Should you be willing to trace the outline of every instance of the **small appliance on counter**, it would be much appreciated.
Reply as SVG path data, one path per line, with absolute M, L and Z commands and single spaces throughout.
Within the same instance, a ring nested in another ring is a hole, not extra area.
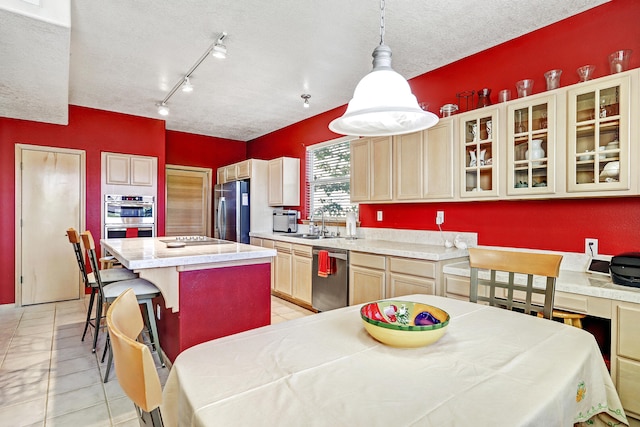
M 298 229 L 297 219 L 298 217 L 298 211 L 292 210 L 277 209 L 273 211 L 273 232 L 279 232 L 296 233 Z
M 612 257 L 610 267 L 612 281 L 616 284 L 620 285 L 640 288 L 640 252 L 628 252 Z

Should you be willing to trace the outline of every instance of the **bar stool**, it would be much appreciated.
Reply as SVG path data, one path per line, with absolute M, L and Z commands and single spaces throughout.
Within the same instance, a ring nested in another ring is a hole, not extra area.
M 552 310 L 552 318 L 563 319 L 564 324 L 576 327 L 582 330 L 582 324 L 581 320 L 587 316 L 584 314 L 576 313 L 557 310 Z
M 101 319 L 104 305 L 112 302 L 123 292 L 130 287 L 135 294 L 139 304 L 145 308 L 144 312 L 145 316 L 146 324 L 152 348 L 157 352 L 160 363 L 164 367 L 165 365 L 159 343 L 158 333 L 154 315 L 153 304 L 153 298 L 159 297 L 161 293 L 157 287 L 152 283 L 144 279 L 138 278 L 111 283 L 107 286 L 103 286 L 101 278 L 102 273 L 99 269 L 98 264 L 98 258 L 96 254 L 94 240 L 89 230 L 81 233 L 83 243 L 86 250 L 99 287 L 101 291 L 102 298 L 98 299 L 96 318 Z M 109 374 L 113 358 L 109 342 L 109 337 L 107 334 L 107 342 L 103 353 L 102 360 L 103 361 L 108 350 L 109 353 L 109 362 L 105 373 L 104 382 L 108 381 Z M 117 271 L 118 269 L 104 271 Z
M 73 246 L 79 268 L 85 287 L 91 288 L 90 300 L 86 319 L 81 341 L 84 341 L 88 328 L 91 325 L 95 330 L 92 352 L 95 352 L 97 341 L 100 318 L 97 314 L 95 318 L 91 319 L 91 315 L 96 294 L 100 293 L 100 289 L 95 277 L 94 273 L 87 273 L 86 269 L 84 256 L 82 252 L 79 233 L 73 228 L 68 228 L 67 233 L 70 242 Z M 138 274 L 124 268 L 102 271 L 101 278 L 103 286 L 107 286 L 112 283 L 120 281 L 138 278 Z M 99 300 L 101 298 L 98 294 Z

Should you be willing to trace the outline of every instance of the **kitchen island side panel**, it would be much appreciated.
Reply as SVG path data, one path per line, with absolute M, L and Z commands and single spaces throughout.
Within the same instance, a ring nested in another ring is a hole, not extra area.
M 180 309 L 176 314 L 164 308 L 158 324 L 161 346 L 172 362 L 180 352 L 197 344 L 270 324 L 271 309 L 270 284 L 270 263 L 248 265 L 180 272 L 179 277 Z

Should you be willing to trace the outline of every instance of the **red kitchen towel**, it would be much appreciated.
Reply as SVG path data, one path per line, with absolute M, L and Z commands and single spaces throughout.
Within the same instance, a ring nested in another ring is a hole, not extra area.
M 138 228 L 126 228 L 126 238 L 137 238 L 138 236 Z
M 318 277 L 328 277 L 331 273 L 331 265 L 330 261 L 329 252 L 325 250 L 320 250 L 318 253 Z

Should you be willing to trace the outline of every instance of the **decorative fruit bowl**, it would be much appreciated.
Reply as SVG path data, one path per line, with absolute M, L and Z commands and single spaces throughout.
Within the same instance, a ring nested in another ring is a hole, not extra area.
M 436 307 L 425 304 L 406 301 L 385 300 L 366 304 L 361 308 L 360 313 L 366 330 L 372 337 L 384 344 L 396 347 L 414 348 L 429 345 L 440 339 L 446 331 L 450 318 L 448 313 Z

